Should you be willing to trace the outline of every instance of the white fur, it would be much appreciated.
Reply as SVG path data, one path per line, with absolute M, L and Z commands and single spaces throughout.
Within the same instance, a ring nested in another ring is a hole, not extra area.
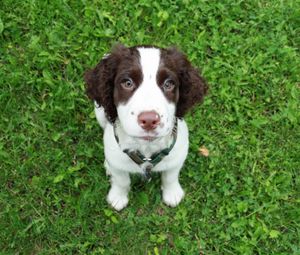
M 130 173 L 138 173 L 143 174 L 142 168 L 132 161 L 123 151 L 123 149 L 139 150 L 144 156 L 149 157 L 154 153 L 166 148 L 172 143 L 172 139 L 171 134 L 175 118 L 175 105 L 167 100 L 162 92 L 156 83 L 156 74 L 159 66 L 160 54 L 160 50 L 153 48 L 138 48 L 141 57 L 140 62 L 142 67 L 143 77 L 143 82 L 126 104 L 122 104 L 117 106 L 118 117 L 115 130 L 119 138 L 119 144 L 115 138 L 113 125 L 106 119 L 103 108 L 95 105 L 95 111 L 98 122 L 104 130 L 104 141 L 105 165 L 107 172 L 111 177 L 111 187 L 107 197 L 108 203 L 117 210 L 123 209 L 128 203 L 128 193 L 130 189 Z M 178 179 L 180 170 L 184 163 L 188 150 L 188 131 L 187 126 L 184 120 L 178 120 L 177 135 L 177 140 L 171 152 L 159 163 L 151 170 L 154 172 L 162 172 L 162 183 L 163 201 L 168 205 L 173 207 L 179 204 L 184 195 Z M 137 116 L 144 111 L 151 111 L 154 110 L 161 116 L 160 125 L 156 128 L 155 133 L 156 139 L 151 141 L 140 139 L 149 134 L 138 125 Z

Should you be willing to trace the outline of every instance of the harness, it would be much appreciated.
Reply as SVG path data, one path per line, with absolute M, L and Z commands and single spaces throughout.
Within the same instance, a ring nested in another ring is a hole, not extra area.
M 176 118 L 175 124 L 172 130 L 172 142 L 170 146 L 164 149 L 159 152 L 153 154 L 149 157 L 144 156 L 139 150 L 135 150 L 133 151 L 128 149 L 124 149 L 123 152 L 126 153 L 129 158 L 135 163 L 142 168 L 144 172 L 144 176 L 146 181 L 150 181 L 151 177 L 152 169 L 159 163 L 170 153 L 174 146 L 176 142 L 177 138 L 177 120 Z M 114 135 L 117 142 L 119 145 L 119 139 L 116 133 L 116 128 L 114 124 Z

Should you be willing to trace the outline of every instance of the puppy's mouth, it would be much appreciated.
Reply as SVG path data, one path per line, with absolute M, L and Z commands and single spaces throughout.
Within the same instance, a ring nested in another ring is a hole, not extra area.
M 161 137 L 159 133 L 160 132 L 158 132 L 154 130 L 153 131 L 143 132 L 139 135 L 134 137 L 141 140 L 148 141 L 150 142 L 155 140 Z
M 145 141 L 149 141 L 150 142 L 155 140 L 160 137 L 150 136 L 141 136 L 143 137 L 138 137 L 141 139 Z
M 140 134 L 136 136 L 134 137 L 140 140 L 148 141 L 149 142 L 157 140 L 168 135 L 169 135 L 172 130 L 173 127 L 168 127 L 165 132 L 160 132 L 157 130 L 145 131 L 140 133 Z
M 134 137 L 141 140 L 148 141 L 150 142 L 155 140 L 159 138 L 160 138 L 159 134 L 158 134 L 155 132 L 148 132 L 144 134 L 141 134 L 141 135 Z

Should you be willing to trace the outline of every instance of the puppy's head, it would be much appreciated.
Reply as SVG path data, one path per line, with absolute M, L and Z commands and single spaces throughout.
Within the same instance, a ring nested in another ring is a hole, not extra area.
M 196 104 L 201 102 L 207 90 L 207 86 L 205 81 L 187 59 L 185 55 L 174 48 L 164 49 L 153 47 L 134 47 L 128 48 L 118 44 L 109 55 L 107 55 L 100 61 L 94 69 L 90 70 L 85 73 L 85 80 L 87 84 L 87 93 L 89 97 L 103 107 L 109 121 L 113 122 L 118 118 L 124 130 L 128 135 L 145 139 L 151 139 L 167 135 L 173 128 L 175 117 L 183 117 L 188 110 Z

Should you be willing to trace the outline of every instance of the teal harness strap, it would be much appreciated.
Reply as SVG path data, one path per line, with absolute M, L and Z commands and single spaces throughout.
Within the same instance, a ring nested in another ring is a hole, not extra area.
M 176 119 L 174 127 L 172 131 L 172 142 L 170 146 L 157 153 L 153 154 L 150 158 L 145 157 L 141 152 L 137 150 L 135 151 L 131 151 L 128 149 L 123 150 L 123 152 L 127 154 L 137 165 L 141 166 L 145 163 L 145 175 L 147 179 L 151 179 L 151 172 L 152 168 L 162 161 L 164 157 L 168 155 L 173 148 L 176 142 L 177 138 L 177 119 Z M 119 141 L 118 137 L 114 131 L 115 138 L 117 142 L 118 143 L 120 142 Z
M 164 149 L 158 153 L 153 154 L 150 158 L 145 157 L 144 155 L 139 152 L 141 151 L 130 151 L 127 149 L 123 150 L 123 152 L 127 154 L 136 164 L 140 165 L 146 162 L 147 162 L 151 163 L 153 167 L 157 165 L 164 157 L 168 155 L 173 148 L 176 142 L 176 138 L 174 136 L 173 139 L 172 143 L 169 148 Z

